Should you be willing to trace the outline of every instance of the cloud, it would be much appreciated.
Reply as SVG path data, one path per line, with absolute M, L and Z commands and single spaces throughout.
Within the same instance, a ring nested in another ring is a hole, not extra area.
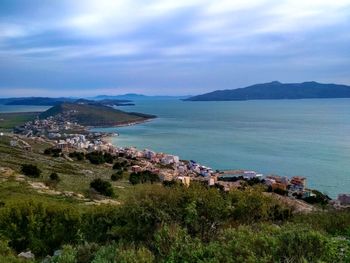
M 264 76 L 277 75 L 271 79 L 287 76 L 287 67 L 290 78 L 299 79 L 301 70 L 312 72 L 312 76 L 332 79 L 337 75 L 342 82 L 347 71 L 350 57 L 350 36 L 348 29 L 350 25 L 350 0 L 284 0 L 280 1 L 270 0 L 176 0 L 77 0 L 73 1 L 65 0 L 47 3 L 35 0 L 30 5 L 24 0 L 4 0 L 0 14 L 0 69 L 4 72 L 23 74 L 22 86 L 27 85 L 32 87 L 41 84 L 53 87 L 61 86 L 92 87 L 114 86 L 120 83 L 128 87 L 141 88 L 155 90 L 157 86 L 207 87 L 208 90 L 219 85 L 229 89 L 232 83 L 245 83 L 247 74 L 255 74 L 248 79 L 258 82 L 265 80 Z M 20 80 L 0 75 L 0 81 L 11 86 L 21 86 Z M 42 77 L 43 69 L 47 69 L 49 77 Z M 85 77 L 92 71 L 94 76 Z M 167 79 L 171 80 L 171 84 L 166 83 Z M 241 72 L 236 75 L 229 72 Z M 216 71 L 220 68 L 222 73 Z

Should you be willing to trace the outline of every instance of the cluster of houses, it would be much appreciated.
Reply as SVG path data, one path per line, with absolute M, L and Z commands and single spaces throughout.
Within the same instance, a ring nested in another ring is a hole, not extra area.
M 341 208 L 348 207 L 349 209 L 350 205 L 350 194 L 339 194 L 337 198 L 337 199 L 331 201 L 331 204 L 336 208 Z
M 73 130 L 85 130 L 85 127 L 80 125 L 75 122 L 69 122 L 64 117 L 60 115 L 60 114 L 54 117 L 49 117 L 45 119 L 34 119 L 36 120 L 26 122 L 24 125 L 18 126 L 14 128 L 14 133 L 24 135 L 27 137 L 36 136 L 44 136 L 50 139 L 56 139 L 64 137 L 64 131 Z

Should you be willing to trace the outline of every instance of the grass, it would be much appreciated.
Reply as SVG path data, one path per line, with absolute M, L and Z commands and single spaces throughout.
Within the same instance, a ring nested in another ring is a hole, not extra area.
M 111 107 L 100 105 L 81 104 L 73 103 L 67 103 L 67 102 L 55 106 L 44 112 L 40 114 L 40 118 L 48 118 L 46 117 L 57 115 L 57 114 L 71 111 L 75 111 L 75 113 L 71 113 L 71 121 L 76 120 L 80 124 L 86 126 L 107 126 L 120 125 L 135 122 L 139 122 L 144 121 L 150 118 L 154 118 L 156 116 L 151 115 L 136 113 L 130 113 L 115 109 Z
M 0 113 L 0 130 L 3 131 L 7 131 L 12 129 L 16 126 L 21 125 L 28 121 L 32 120 L 40 113 L 34 112 L 23 112 L 19 113 Z

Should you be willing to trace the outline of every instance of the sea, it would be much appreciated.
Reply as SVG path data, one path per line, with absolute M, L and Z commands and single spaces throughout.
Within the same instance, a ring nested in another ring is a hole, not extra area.
M 140 149 L 146 148 L 161 152 L 179 155 L 181 159 L 194 160 L 204 165 L 217 169 L 238 169 L 253 170 L 265 174 L 274 174 L 284 176 L 303 176 L 307 178 L 308 187 L 318 189 L 334 198 L 340 193 L 350 193 L 350 99 L 272 100 L 248 101 L 202 102 L 194 102 L 166 99 L 168 100 L 152 100 L 136 101 L 134 106 L 122 106 L 117 108 L 127 111 L 147 113 L 157 115 L 157 118 L 141 124 L 123 127 L 98 128 L 93 130 L 116 133 L 120 135 L 112 138 L 112 142 L 117 146 L 134 146 Z M 0 111 L 6 111 L 8 106 L 0 106 Z

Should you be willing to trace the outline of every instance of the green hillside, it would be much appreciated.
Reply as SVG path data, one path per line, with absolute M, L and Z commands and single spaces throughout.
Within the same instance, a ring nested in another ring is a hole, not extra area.
M 82 125 L 89 126 L 108 126 L 121 125 L 138 122 L 142 122 L 148 119 L 155 118 L 155 116 L 146 114 L 136 113 L 130 113 L 119 110 L 106 106 L 101 105 L 89 104 L 70 103 L 64 102 L 66 103 L 59 104 L 40 114 L 39 118 L 46 118 L 51 116 L 55 116 L 59 114 L 64 115 L 67 120 L 71 121 L 75 121 Z

